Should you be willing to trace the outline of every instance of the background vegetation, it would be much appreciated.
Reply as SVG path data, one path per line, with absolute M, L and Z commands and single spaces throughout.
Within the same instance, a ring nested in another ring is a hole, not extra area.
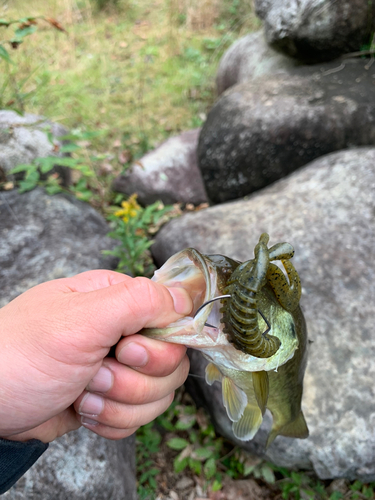
M 122 242 L 115 252 L 124 268 L 131 269 L 135 275 L 151 272 L 152 267 L 147 249 L 150 245 L 149 238 L 167 218 L 181 213 L 179 207 L 164 207 L 157 203 L 149 207 L 139 207 L 135 197 L 128 199 L 111 191 L 111 180 L 145 152 L 170 135 L 201 125 L 215 98 L 214 78 L 221 55 L 234 40 L 260 26 L 253 13 L 250 0 L 14 0 L 1 2 L 0 10 L 0 108 L 39 114 L 70 129 L 69 143 L 63 151 L 73 155 L 63 163 L 73 169 L 73 184 L 70 189 L 78 198 L 89 202 L 103 213 L 112 224 L 112 236 Z M 138 488 L 140 499 L 168 498 L 181 477 L 191 479 L 194 486 L 184 490 L 181 499 L 206 495 L 215 500 L 224 500 L 219 492 L 229 479 L 254 478 L 263 489 L 262 498 L 304 499 L 311 498 L 337 500 L 341 498 L 373 499 L 375 484 L 365 485 L 358 482 L 320 482 L 313 475 L 279 468 L 250 456 L 216 435 L 203 410 L 197 410 L 187 394 L 180 390 L 171 408 L 155 422 L 141 428 L 137 434 Z M 19 187 L 25 191 L 41 183 L 51 194 L 61 189 L 55 176 L 42 181 L 39 172 L 48 173 L 53 164 L 53 159 L 39 159 L 32 165 L 20 166 L 16 170 L 27 174 Z M 13 187 L 3 181 L 0 189 Z

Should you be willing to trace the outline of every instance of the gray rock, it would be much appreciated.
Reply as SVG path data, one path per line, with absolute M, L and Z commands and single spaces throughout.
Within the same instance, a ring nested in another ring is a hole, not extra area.
M 79 500 L 136 500 L 135 465 L 135 441 L 134 437 L 118 441 L 106 440 L 82 428 L 77 431 L 72 432 L 53 442 L 48 449 L 34 465 L 9 491 L 1 497 L 5 500 L 66 500 L 70 499 Z
M 141 159 L 133 165 L 130 172 L 117 178 L 114 183 L 114 189 L 129 195 L 136 192 L 141 203 L 147 205 L 159 200 L 167 204 L 177 202 L 199 204 L 208 201 L 200 171 L 197 166 L 197 159 L 196 152 L 200 129 L 194 129 L 170 138 L 153 151 L 149 152 Z
M 295 248 L 294 264 L 302 279 L 302 307 L 304 311 L 311 340 L 302 407 L 310 430 L 310 437 L 305 440 L 278 437 L 268 450 L 266 457 L 278 465 L 314 469 L 321 479 L 340 477 L 365 481 L 375 481 L 375 338 L 372 333 L 375 312 L 375 148 L 358 148 L 324 156 L 295 173 L 245 200 L 229 203 L 186 215 L 167 224 L 158 235 L 152 251 L 159 265 L 176 252 L 187 247 L 194 247 L 205 253 L 220 253 L 243 261 L 253 257 L 253 250 L 262 231 L 270 233 L 270 244 L 288 240 Z M 231 425 L 222 406 L 220 391 L 195 378 L 190 381 L 196 385 L 195 390 L 208 407 L 217 426 L 224 435 L 231 435 Z M 249 451 L 261 453 L 268 422 L 256 438 L 244 445 Z M 203 371 L 202 360 L 193 359 L 193 368 Z
M 2 285 L 0 292 L 0 308 L 22 292 L 35 285 L 48 280 L 70 276 L 92 269 L 105 268 L 114 268 L 114 258 L 105 257 L 101 254 L 101 250 L 113 248 L 115 241 L 106 237 L 109 229 L 104 219 L 92 208 L 87 204 L 65 195 L 48 196 L 41 188 L 20 195 L 17 191 L 0 192 L 0 280 Z
M 65 195 L 48 196 L 40 188 L 20 195 L 17 191 L 0 192 L 0 308 L 32 286 L 51 279 L 71 276 L 91 269 L 102 268 L 114 269 L 115 261 L 111 258 L 104 258 L 100 250 L 112 248 L 115 242 L 107 237 L 108 227 L 104 219 L 87 204 Z M 8 500 L 26 499 L 31 500 L 43 499 L 64 500 L 71 498 L 79 500 L 107 499 L 116 500 L 135 500 L 135 458 L 133 437 L 120 441 L 108 441 L 82 428 L 55 441 L 30 470 L 3 497 Z
M 289 55 L 305 61 L 314 61 L 331 60 L 345 53 L 360 50 L 363 45 L 370 42 L 370 37 L 374 28 L 375 5 L 367 0 L 342 0 L 338 1 L 326 0 L 255 0 L 256 13 L 264 22 L 267 41 L 275 48 Z
M 375 65 L 367 66 L 367 60 L 348 60 L 343 63 L 330 63 L 294 68 L 295 75 L 276 75 L 271 78 L 266 76 L 234 86 L 223 94 L 210 112 L 200 135 L 198 150 L 199 164 L 210 200 L 215 203 L 242 197 L 273 182 L 314 159 L 327 153 L 349 147 L 375 144 L 375 87 L 374 83 Z
M 53 123 L 40 116 L 29 114 L 22 116 L 13 111 L 2 110 L 0 113 L 0 173 L 6 174 L 13 168 L 21 164 L 30 164 L 37 158 L 43 158 L 49 156 L 56 156 L 56 163 L 58 166 L 58 157 L 62 155 L 54 151 L 54 145 L 49 141 L 46 128 L 50 130 L 54 137 L 54 143 L 61 146 L 62 142 L 59 138 L 67 134 L 68 130 L 60 124 Z M 64 186 L 70 183 L 70 170 L 66 168 L 57 166 L 54 170 L 59 173 L 63 180 Z
M 291 69 L 300 64 L 297 60 L 274 50 L 267 43 L 265 39 L 263 30 L 250 34 L 238 40 L 226 51 L 219 64 L 216 80 L 217 92 L 219 96 L 227 89 L 235 84 L 254 79 L 264 75 L 285 74 L 289 74 Z

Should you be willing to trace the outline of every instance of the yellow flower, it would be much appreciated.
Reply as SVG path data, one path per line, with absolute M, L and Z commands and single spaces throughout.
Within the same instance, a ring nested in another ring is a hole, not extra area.
M 134 194 L 130 196 L 128 200 L 121 203 L 121 209 L 120 209 L 113 213 L 117 217 L 121 217 L 124 222 L 126 223 L 129 221 L 129 217 L 136 217 L 139 210 L 141 210 L 141 209 L 140 205 L 136 202 L 137 195 L 135 192 Z

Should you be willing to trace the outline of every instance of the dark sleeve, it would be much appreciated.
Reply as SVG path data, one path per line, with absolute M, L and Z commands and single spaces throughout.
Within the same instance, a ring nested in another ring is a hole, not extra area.
M 48 445 L 38 440 L 34 439 L 24 442 L 13 441 L 2 439 L 0 437 L 0 494 L 4 493 L 15 484 L 18 479 L 30 468 L 48 447 Z

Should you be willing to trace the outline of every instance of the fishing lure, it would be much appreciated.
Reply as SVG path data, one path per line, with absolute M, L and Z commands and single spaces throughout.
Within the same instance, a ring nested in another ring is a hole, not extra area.
M 268 249 L 267 244 L 269 240 L 268 234 L 264 233 L 260 236 L 259 242 L 254 249 L 255 258 L 239 265 L 232 275 L 223 291 L 231 297 L 223 302 L 223 307 L 219 310 L 223 315 L 224 332 L 228 335 L 228 340 L 238 349 L 259 358 L 267 358 L 273 356 L 280 347 L 280 339 L 275 336 L 268 335 L 269 328 L 261 334 L 259 328 L 258 313 L 263 314 L 259 310 L 257 295 L 264 286 L 269 283 L 279 301 L 285 310 L 292 312 L 298 305 L 301 293 L 301 288 L 298 275 L 293 266 L 289 261 L 294 255 L 294 248 L 288 243 L 279 243 Z M 281 260 L 287 272 L 290 284 L 288 284 L 284 275 L 280 268 L 270 261 Z

